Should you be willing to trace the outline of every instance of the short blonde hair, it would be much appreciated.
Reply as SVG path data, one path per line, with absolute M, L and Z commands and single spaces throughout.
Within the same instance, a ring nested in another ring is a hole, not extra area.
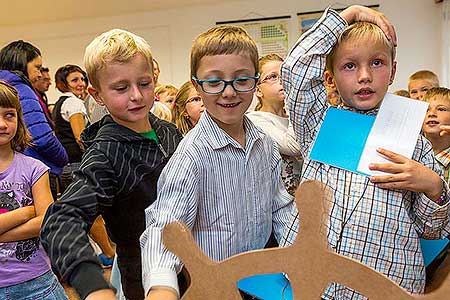
M 153 73 L 153 59 L 150 47 L 144 39 L 134 34 L 124 30 L 118 29 L 113 29 L 103 33 L 95 38 L 86 48 L 84 58 L 84 64 L 88 77 L 94 88 L 99 89 L 99 84 L 97 76 L 98 71 L 106 67 L 108 63 L 124 63 L 129 61 L 137 54 L 142 54 L 147 61 Z
M 192 90 L 195 90 L 195 88 L 191 81 L 187 81 L 181 86 L 176 95 L 175 102 L 172 112 L 173 122 L 181 133 L 185 136 L 194 126 L 190 120 L 185 116 L 186 110 L 186 106 L 189 95 Z
M 243 28 L 229 25 L 220 26 L 214 27 L 199 35 L 194 41 L 191 49 L 190 62 L 190 67 L 191 77 L 196 75 L 201 59 L 206 56 L 230 54 L 248 55 L 254 66 L 255 70 L 255 76 L 258 71 L 258 52 L 256 44 L 252 38 Z
M 349 26 L 343 31 L 339 37 L 337 42 L 334 46 L 331 51 L 327 56 L 326 63 L 326 67 L 329 72 L 333 73 L 333 68 L 335 57 L 337 50 L 342 43 L 352 40 L 359 40 L 370 39 L 372 43 L 378 43 L 380 42 L 390 50 L 391 54 L 391 61 L 394 62 L 396 54 L 395 48 L 393 44 L 389 41 L 384 33 L 381 28 L 376 25 L 372 23 L 366 22 L 355 22 Z
M 428 82 L 434 87 L 439 87 L 439 80 L 437 75 L 431 71 L 427 70 L 421 70 L 416 72 L 409 77 L 409 82 L 413 81 L 414 80 L 424 80 Z
M 434 87 L 430 89 L 429 89 L 423 97 L 422 101 L 427 101 L 427 102 L 431 99 L 435 97 L 440 97 L 444 98 L 448 101 L 450 102 L 450 89 L 443 87 Z
M 172 122 L 172 114 L 170 108 L 168 107 L 164 104 L 160 102 L 155 101 L 151 110 L 152 113 L 159 118 L 165 120 L 169 122 Z
M 178 91 L 178 90 L 175 86 L 171 85 L 161 85 L 155 88 L 155 96 L 158 96 L 162 94 L 168 92 L 166 93 L 176 95 Z

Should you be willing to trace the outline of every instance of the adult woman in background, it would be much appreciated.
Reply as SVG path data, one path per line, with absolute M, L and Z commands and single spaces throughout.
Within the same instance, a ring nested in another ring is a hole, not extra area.
M 32 82 L 37 80 L 41 77 L 40 69 L 42 65 L 42 59 L 40 50 L 31 44 L 22 40 L 18 40 L 10 43 L 0 50 L 0 79 L 5 81 L 17 89 L 22 107 L 25 123 L 32 137 L 32 146 L 27 148 L 24 153 L 43 162 L 50 168 L 50 184 L 53 197 L 56 199 L 57 195 L 57 177 L 62 173 L 63 167 L 68 163 L 68 157 L 64 148 L 53 132 L 49 118 L 46 115 L 35 91 L 32 86 Z
M 79 168 L 84 148 L 80 139 L 81 133 L 85 127 L 86 123 L 86 110 L 82 98 L 86 85 L 85 80 L 86 74 L 79 66 L 73 65 L 66 65 L 56 70 L 55 77 L 56 88 L 63 94 L 56 103 L 53 112 L 53 119 L 55 123 L 55 129 L 56 135 L 66 150 L 69 157 L 69 162 L 64 168 L 61 178 L 61 185 L 60 189 L 62 194 L 72 180 L 71 175 L 73 171 Z

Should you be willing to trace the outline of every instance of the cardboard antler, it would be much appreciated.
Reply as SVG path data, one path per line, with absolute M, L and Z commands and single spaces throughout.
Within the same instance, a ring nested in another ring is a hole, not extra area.
M 237 288 L 237 280 L 253 275 L 283 272 L 288 274 L 293 292 L 296 298 L 302 300 L 319 299 L 323 291 L 330 282 L 336 282 L 354 289 L 373 300 L 412 300 L 416 299 L 437 300 L 448 299 L 450 294 L 450 275 L 440 282 L 440 286 L 427 295 L 411 295 L 386 276 L 355 260 L 338 254 L 328 249 L 326 237 L 320 233 L 324 204 L 330 201 L 322 201 L 327 191 L 321 183 L 313 181 L 309 181 L 302 184 L 296 192 L 296 201 L 300 216 L 299 233 L 293 245 L 285 248 L 274 248 L 247 252 L 229 258 L 221 262 L 216 262 L 207 257 L 196 244 L 188 228 L 183 224 L 175 222 L 166 226 L 163 231 L 163 241 L 167 248 L 181 259 L 189 272 L 191 279 L 191 284 L 182 299 L 187 300 L 212 299 L 235 300 L 241 298 Z

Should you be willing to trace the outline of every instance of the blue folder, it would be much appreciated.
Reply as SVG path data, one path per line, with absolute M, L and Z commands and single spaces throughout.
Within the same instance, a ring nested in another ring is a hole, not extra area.
M 240 290 L 249 295 L 257 298 L 263 300 L 291 300 L 293 299 L 291 286 L 287 278 L 281 273 L 276 273 L 274 274 L 265 274 L 257 275 L 245 278 L 239 281 L 237 285 Z
M 375 121 L 375 116 L 370 116 L 335 108 L 329 108 L 325 116 L 319 132 L 317 136 L 310 154 L 310 159 L 318 161 L 337 167 L 361 174 L 357 169 L 364 147 L 371 129 Z
M 449 239 L 435 240 L 427 240 L 421 239 L 421 246 L 423 254 L 425 266 L 428 266 L 443 250 L 447 248 L 448 244 L 450 243 Z

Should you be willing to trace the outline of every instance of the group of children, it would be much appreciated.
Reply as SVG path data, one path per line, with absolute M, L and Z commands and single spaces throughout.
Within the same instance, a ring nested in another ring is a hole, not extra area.
M 444 180 L 431 144 L 423 137 L 419 137 L 412 160 L 382 148 L 377 151 L 391 162 L 371 165 L 371 169 L 386 172 L 390 175 L 366 177 L 309 159 L 308 155 L 329 104 L 325 84 L 336 89 L 342 101 L 339 108 L 376 116 L 378 108 L 395 76 L 395 30 L 383 14 L 362 6 L 351 6 L 340 13 L 328 8 L 323 17 L 299 39 L 284 62 L 274 59 L 276 66 L 260 66 L 255 42 L 242 28 L 231 26 L 219 26 L 204 32 L 195 39 L 191 51 L 191 81 L 186 84 L 186 103 L 201 102 L 202 111 L 196 121 L 182 111 L 178 112 L 192 125 L 184 137 L 174 125 L 149 114 L 154 101 L 153 61 L 149 45 L 141 38 L 124 30 L 111 30 L 95 38 L 86 49 L 84 62 L 91 85 L 89 92 L 98 103 L 107 107 L 110 114 L 84 130 L 81 138 L 86 146 L 80 168 L 73 173 L 73 182 L 58 201 L 51 204 L 45 166 L 21 154 L 28 141 L 17 95 L 8 85 L 0 82 L 0 176 L 15 176 L 14 180 L 1 180 L 2 198 L 11 197 L 1 203 L 0 228 L 1 249 L 16 249 L 15 257 L 3 251 L 2 260 L 9 259 L 8 264 L 1 264 L 0 296 L 13 289 L 28 292 L 17 285 L 38 279 L 41 285 L 56 292 L 61 290 L 46 261 L 45 254 L 36 239 L 43 215 L 46 210 L 41 232 L 41 242 L 56 272 L 78 291 L 82 299 L 115 299 L 115 291 L 104 278 L 97 258 L 88 241 L 88 231 L 98 215 L 102 215 L 111 238 L 115 244 L 123 291 L 127 299 L 178 299 L 183 293 L 185 279 L 181 261 L 164 247 L 161 238 L 162 228 L 173 221 L 182 221 L 188 226 L 201 249 L 211 258 L 221 260 L 245 251 L 264 248 L 272 232 L 281 246 L 287 245 L 295 239 L 302 212 L 298 212 L 281 176 L 283 162 L 278 147 L 267 133 L 255 126 L 246 114 L 254 93 L 261 98 L 270 85 L 286 94 L 293 130 L 286 124 L 286 133 L 296 137 L 291 143 L 290 158 L 304 157 L 302 180 L 318 180 L 330 188 L 334 196 L 328 217 L 327 234 L 330 247 L 335 251 L 364 263 L 384 274 L 412 293 L 424 293 L 425 269 L 418 238 L 439 239 L 450 234 L 448 185 Z M 438 91 L 429 96 L 430 108 L 423 130 L 432 141 L 450 131 L 441 115 L 443 111 L 441 100 L 449 96 Z M 324 292 L 321 299 L 363 299 L 362 295 L 347 287 L 332 283 Z M 286 118 L 277 102 L 261 103 L 265 110 Z M 36 244 L 36 255 L 19 251 L 21 242 Z M 56 296 L 42 299 L 65 299 L 63 295 Z M 40 281 L 43 276 L 49 276 L 53 281 Z M 8 195 L 21 192 L 19 198 Z M 13 182 L 6 189 L 4 182 Z

